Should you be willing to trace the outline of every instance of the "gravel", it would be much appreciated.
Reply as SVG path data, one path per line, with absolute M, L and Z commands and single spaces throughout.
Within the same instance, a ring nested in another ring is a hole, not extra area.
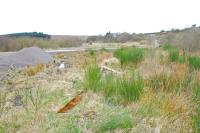
M 41 49 L 37 47 L 31 47 L 29 48 L 25 48 L 17 52 L 7 54 L 3 55 L 0 56 L 0 76 L 10 69 L 11 68 L 16 69 L 25 67 L 29 65 L 43 64 L 47 64 L 54 60 L 53 59 L 49 54 L 45 52 Z

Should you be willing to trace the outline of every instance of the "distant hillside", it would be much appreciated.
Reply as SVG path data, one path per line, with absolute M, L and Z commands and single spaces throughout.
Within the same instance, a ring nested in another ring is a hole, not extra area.
M 0 36 L 0 52 L 7 51 L 14 51 L 19 50 L 26 47 L 36 46 L 41 48 L 48 49 L 54 49 L 68 47 L 77 47 L 82 45 L 82 43 L 86 42 L 87 38 L 86 36 L 75 36 L 55 35 L 57 36 L 51 35 L 51 37 L 45 36 L 48 34 L 43 34 L 19 33 L 15 33 L 17 34 L 12 34 L 4 35 Z M 42 36 L 39 36 L 40 35 Z
M 92 44 L 93 42 L 104 43 L 111 43 L 115 42 L 119 43 L 132 42 L 139 42 L 140 44 L 153 45 L 156 43 L 163 45 L 167 44 L 176 45 L 185 49 L 185 50 L 192 51 L 199 51 L 200 49 L 200 27 L 196 27 L 196 25 L 192 25 L 190 28 L 180 29 L 173 29 L 169 31 L 165 31 L 163 30 L 159 32 L 153 33 L 142 33 L 140 34 L 123 32 L 125 33 L 114 33 L 108 32 L 104 35 L 92 36 L 83 36 L 61 35 L 51 35 L 45 34 L 41 32 L 31 32 L 17 33 L 0 36 L 0 51 L 15 51 L 24 48 L 24 47 L 37 46 L 41 48 L 52 49 L 68 47 L 76 47 L 80 46 L 84 43 L 87 43 Z
M 119 43 L 132 42 L 139 42 L 140 44 L 153 45 L 156 43 L 163 45 L 167 44 L 176 45 L 185 49 L 185 50 L 192 51 L 200 50 L 200 27 L 196 27 L 196 25 L 192 25 L 192 27 L 183 29 L 174 29 L 167 31 L 161 30 L 163 31 L 152 33 L 144 33 L 138 34 L 132 33 L 132 34 L 124 32 L 125 33 L 114 33 L 108 32 L 104 35 L 94 36 L 89 36 L 87 40 L 87 42 L 92 44 L 93 42 L 106 43 L 110 43 L 115 42 Z
M 88 37 L 89 36 L 80 36 L 76 35 L 78 36 L 72 35 L 51 35 L 51 39 L 54 40 L 65 40 L 69 38 L 74 38 L 84 40 L 86 41 Z
M 200 49 L 200 27 L 194 27 L 194 26 L 190 28 L 186 28 L 181 30 L 178 29 L 169 31 L 164 31 L 157 33 L 147 34 L 146 33 L 145 38 L 148 38 L 150 40 L 158 40 L 159 44 L 163 45 L 166 44 L 176 45 L 185 49 L 185 50 L 192 51 L 199 51 Z

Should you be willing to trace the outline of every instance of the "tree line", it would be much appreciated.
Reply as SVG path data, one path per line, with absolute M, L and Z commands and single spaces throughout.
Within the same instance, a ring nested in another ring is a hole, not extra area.
M 32 37 L 39 38 L 50 39 L 51 37 L 51 35 L 47 34 L 42 33 L 44 32 L 23 32 L 21 33 L 17 33 L 7 34 L 7 36 L 12 37 Z

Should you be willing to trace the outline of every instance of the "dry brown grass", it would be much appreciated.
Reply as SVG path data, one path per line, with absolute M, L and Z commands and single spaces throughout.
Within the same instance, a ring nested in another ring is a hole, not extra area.
M 158 60 L 154 58 L 146 58 L 141 64 L 138 69 L 140 74 L 140 76 L 141 74 L 143 78 L 146 79 L 153 77 L 155 75 L 164 74 L 169 75 L 171 72 L 171 70 L 169 66 L 160 64 Z
M 190 97 L 187 94 L 183 94 L 183 93 L 179 95 L 175 95 L 168 99 L 164 100 L 161 101 L 161 110 L 163 115 L 162 122 L 162 127 L 161 132 L 176 132 L 187 133 L 191 133 L 192 131 L 192 115 L 194 111 L 193 109 L 193 105 Z
M 97 62 L 99 63 L 103 62 L 103 61 L 113 57 L 113 54 L 109 52 L 101 52 L 103 53 L 98 53 L 97 56 Z
M 28 66 L 28 67 L 24 69 L 22 73 L 25 75 L 29 76 L 33 76 L 40 72 L 44 70 L 45 65 L 43 64 L 38 64 L 35 66 Z
M 184 80 L 188 74 L 189 72 L 189 68 L 187 64 L 181 64 L 175 63 L 171 65 L 172 72 L 170 77 L 173 81 L 178 83 L 179 82 L 184 81 Z

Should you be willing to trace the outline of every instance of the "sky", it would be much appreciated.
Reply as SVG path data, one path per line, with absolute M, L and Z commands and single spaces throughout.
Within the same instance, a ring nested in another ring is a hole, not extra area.
M 200 0 L 0 0 L 0 34 L 4 34 L 20 32 L 31 32 L 35 31 L 55 35 L 93 35 L 104 34 L 109 31 L 114 32 L 144 33 L 154 32 L 158 32 L 162 30 L 169 30 L 173 28 L 177 28 L 181 29 L 187 27 L 189 27 L 194 24 L 200 27 L 200 19 L 199 15 L 200 11 L 199 4 L 200 6 Z

